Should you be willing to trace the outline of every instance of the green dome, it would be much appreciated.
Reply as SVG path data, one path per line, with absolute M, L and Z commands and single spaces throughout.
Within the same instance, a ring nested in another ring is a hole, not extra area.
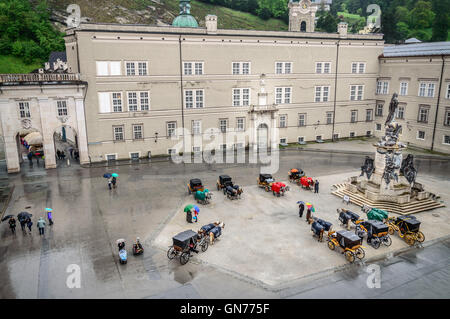
M 172 26 L 177 27 L 186 27 L 197 28 L 198 26 L 198 24 L 196 20 L 193 16 L 189 15 L 180 15 L 173 20 Z

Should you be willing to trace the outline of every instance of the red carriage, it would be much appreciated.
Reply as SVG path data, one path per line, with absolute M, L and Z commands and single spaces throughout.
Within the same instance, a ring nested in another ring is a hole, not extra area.
M 279 196 L 284 196 L 285 192 L 289 191 L 289 186 L 285 186 L 287 185 L 281 182 L 274 182 L 273 184 L 272 182 L 271 189 L 272 191 L 274 196 L 281 197 Z
M 314 185 L 314 181 L 311 177 L 307 177 L 305 176 L 300 178 L 300 186 L 304 189 L 310 190 L 313 189 Z

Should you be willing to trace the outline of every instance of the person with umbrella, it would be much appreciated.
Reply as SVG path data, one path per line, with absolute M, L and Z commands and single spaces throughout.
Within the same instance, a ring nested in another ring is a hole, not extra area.
M 198 206 L 194 206 L 194 215 L 193 220 L 194 218 L 195 222 L 198 222 L 198 214 L 200 210 Z
M 28 217 L 26 221 L 26 224 L 29 230 L 30 234 L 32 233 L 31 228 L 33 224 L 34 223 L 30 220 L 32 219 Z
M 112 175 L 110 173 L 106 173 L 102 176 L 108 180 L 107 183 L 108 181 L 108 186 L 111 191 L 112 187 Z
M 308 222 L 309 224 L 311 217 L 311 213 L 314 212 L 315 212 L 315 210 L 314 206 L 310 203 L 306 203 L 307 211 L 306 218 L 306 222 Z
M 304 204 L 306 204 L 302 201 L 298 201 L 297 204 L 299 204 L 299 217 L 302 218 L 303 213 L 305 206 Z
M 52 210 L 53 209 L 49 208 L 44 209 L 47 211 L 47 216 L 49 223 L 50 226 L 53 225 L 52 214 Z
M 39 234 L 42 235 L 44 235 L 45 227 L 46 224 L 44 219 L 41 216 L 37 223 L 37 226 L 39 230 Z
M 111 174 L 112 178 L 111 183 L 112 181 L 113 188 L 116 188 L 117 179 L 119 175 L 115 173 L 113 173 Z
M 188 204 L 190 205 L 185 206 L 184 211 L 186 214 L 186 220 L 188 223 L 192 223 L 192 213 L 194 209 L 194 205 Z
M 26 232 L 25 231 L 25 226 L 27 225 L 28 219 L 33 215 L 27 212 L 22 212 L 17 215 L 17 219 L 18 219 L 21 225 L 22 231 Z M 30 231 L 31 233 L 31 229 L 30 227 Z
M 9 220 L 9 226 L 13 234 L 15 234 L 16 222 L 13 216 L 11 216 Z

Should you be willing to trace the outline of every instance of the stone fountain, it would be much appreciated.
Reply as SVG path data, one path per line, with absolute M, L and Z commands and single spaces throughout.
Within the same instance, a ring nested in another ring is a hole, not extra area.
M 365 205 L 382 209 L 400 214 L 408 214 L 415 213 L 445 206 L 437 201 L 439 197 L 426 191 L 422 184 L 416 182 L 417 171 L 414 166 L 414 160 L 413 155 L 409 154 L 403 160 L 403 154 L 407 147 L 405 144 L 399 141 L 399 134 L 402 127 L 394 120 L 398 105 L 398 97 L 396 93 L 393 96 L 389 106 L 389 113 L 385 125 L 385 134 L 378 143 L 374 144 L 376 148 L 375 159 L 367 156 L 361 170 L 360 176 L 350 177 L 347 182 L 333 186 L 337 189 L 332 193 L 340 197 L 348 196 L 351 202 L 362 207 Z

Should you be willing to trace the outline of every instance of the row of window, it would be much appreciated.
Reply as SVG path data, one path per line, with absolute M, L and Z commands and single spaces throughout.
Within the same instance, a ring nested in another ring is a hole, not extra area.
M 122 76 L 122 61 L 96 61 L 97 72 L 97 76 Z M 125 61 L 125 76 L 144 76 L 148 75 L 148 62 L 142 61 Z M 183 64 L 183 74 L 188 76 L 191 75 L 204 75 L 204 62 L 200 61 L 185 61 Z M 251 62 L 247 61 L 237 61 L 231 63 L 231 74 L 236 75 L 251 75 Z M 293 73 L 293 62 L 275 62 L 275 74 L 289 74 Z M 315 70 L 316 74 L 331 74 L 331 62 L 315 62 Z M 366 69 L 366 62 L 352 62 L 351 67 L 351 73 L 355 74 L 360 73 L 365 73 Z
M 30 106 L 29 102 L 23 101 L 18 103 L 19 109 L 19 114 L 20 118 L 30 118 L 31 116 Z M 58 100 L 60 101 L 56 101 L 57 105 L 57 115 L 60 116 L 67 116 L 68 114 L 67 101 L 63 100 Z
M 99 92 L 99 113 L 124 112 L 122 92 Z M 150 110 L 150 93 L 147 91 L 138 91 L 136 92 L 126 92 L 126 98 L 128 102 L 128 111 L 146 111 Z M 186 109 L 201 108 L 205 107 L 205 96 L 204 89 L 186 89 L 184 92 L 184 103 Z M 251 102 L 251 88 L 232 88 L 232 106 L 249 106 Z M 275 104 L 288 104 L 292 103 L 292 87 L 275 87 Z M 316 86 L 314 102 L 329 102 L 330 86 Z M 350 101 L 357 101 L 363 100 L 364 94 L 364 85 L 350 85 Z
M 420 82 L 419 87 L 418 96 L 420 97 L 435 98 L 436 84 L 432 82 Z M 378 81 L 377 84 L 376 94 L 381 95 L 389 95 L 389 81 Z M 408 95 L 408 90 L 409 82 L 401 82 L 400 85 L 399 95 L 404 96 Z M 445 97 L 450 100 L 450 85 L 448 83 Z

